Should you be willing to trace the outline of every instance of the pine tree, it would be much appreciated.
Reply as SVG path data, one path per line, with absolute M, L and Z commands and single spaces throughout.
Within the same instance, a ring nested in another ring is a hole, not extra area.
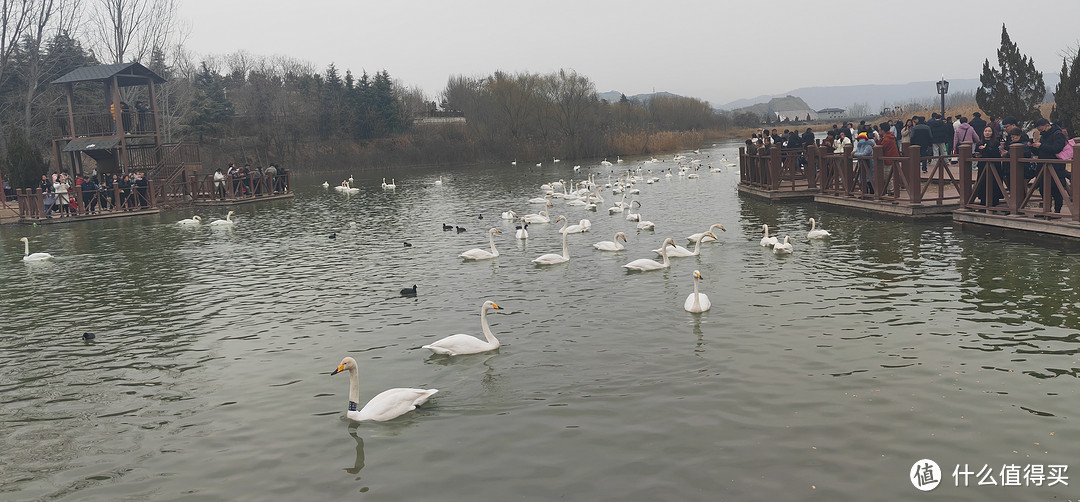
M 1078 132 L 1076 127 L 1080 125 L 1080 49 L 1069 63 L 1068 59 L 1063 59 L 1063 64 L 1060 73 L 1060 81 L 1054 92 L 1055 102 L 1050 115 L 1051 121 L 1067 129 L 1071 137 L 1076 137 Z
M 991 67 L 988 60 L 984 60 L 983 70 L 980 79 L 982 86 L 976 91 L 976 100 L 981 109 L 993 115 L 1003 117 L 1013 116 L 1023 123 L 1030 123 L 1042 116 L 1036 106 L 1043 101 L 1046 93 L 1042 73 L 1036 70 L 1033 60 L 1029 57 L 1020 53 L 1016 44 L 1012 42 L 1003 23 L 1000 47 L 997 52 L 999 69 Z

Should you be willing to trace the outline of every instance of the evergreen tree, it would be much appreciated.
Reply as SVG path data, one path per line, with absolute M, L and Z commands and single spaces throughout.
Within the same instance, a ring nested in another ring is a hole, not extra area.
M 3 178 L 16 188 L 37 188 L 40 177 L 48 172 L 49 166 L 39 145 L 31 141 L 22 129 L 12 127 L 7 141 L 6 157 L 2 160 Z
M 1021 122 L 1031 123 L 1042 116 L 1036 106 L 1044 100 L 1046 92 L 1042 73 L 1036 70 L 1033 60 L 1029 57 L 1020 53 L 1016 44 L 1012 42 L 1003 23 L 1000 47 L 997 52 L 999 69 L 991 67 L 988 60 L 984 60 L 983 70 L 980 79 L 982 86 L 976 91 L 976 101 L 981 109 L 993 115 L 1003 117 L 1014 116 Z
M 218 133 L 234 113 L 232 103 L 226 98 L 224 77 L 210 69 L 204 61 L 201 66 L 201 70 L 196 76 L 193 86 L 195 90 L 192 102 L 192 115 L 189 124 L 197 134 L 202 135 Z
M 1076 137 L 1078 132 L 1076 127 L 1080 126 L 1080 51 L 1076 52 L 1070 64 L 1069 59 L 1063 59 L 1063 64 L 1060 73 L 1060 81 L 1054 92 L 1055 102 L 1050 115 L 1051 121 L 1067 129 L 1071 137 Z

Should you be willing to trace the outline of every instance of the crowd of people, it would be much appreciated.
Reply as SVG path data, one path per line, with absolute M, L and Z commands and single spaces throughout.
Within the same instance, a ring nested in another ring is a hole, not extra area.
M 214 193 L 217 198 L 225 199 L 230 192 L 236 197 L 251 197 L 259 195 L 283 193 L 287 191 L 287 177 L 286 170 L 271 162 L 266 168 L 259 166 L 252 168 L 250 163 L 238 168 L 234 163 L 230 163 L 224 172 L 218 167 L 213 176 Z
M 150 207 L 149 183 L 146 174 L 140 171 L 123 174 L 106 174 L 100 178 L 95 171 L 88 175 L 79 175 L 74 178 L 66 172 L 42 175 L 39 187 L 43 196 L 45 216 L 50 219 L 54 213 L 62 217 L 68 217 L 79 213 L 92 214 L 107 210 L 131 210 Z
M 961 144 L 972 144 L 979 183 L 975 189 L 980 204 L 997 205 L 1004 195 L 994 181 L 993 196 L 986 200 L 986 183 L 993 178 L 984 170 L 993 168 L 1008 187 L 1010 181 L 1010 163 L 999 160 L 1009 158 L 1011 145 L 1022 145 L 1021 157 L 1051 160 L 1071 160 L 1073 143 L 1066 129 L 1043 118 L 1036 121 L 1032 132 L 1038 137 L 1034 139 L 1020 127 L 1017 119 L 1012 117 L 983 119 L 981 112 L 974 112 L 971 118 L 961 115 L 945 117 L 935 111 L 928 120 L 922 115 L 905 120 L 888 120 L 874 126 L 862 120 L 857 127 L 854 123 L 834 124 L 819 144 L 836 154 L 843 154 L 846 148 L 852 147 L 854 159 L 868 164 L 867 176 L 872 178 L 874 170 L 873 153 L 875 145 L 884 145 L 883 157 L 898 157 L 908 148 L 919 148 L 920 156 L 931 158 L 933 163 L 923 160 L 921 170 L 925 173 L 931 168 L 945 165 L 946 157 L 957 154 Z M 802 133 L 793 130 L 761 129 L 745 141 L 747 153 L 752 155 L 765 152 L 778 145 L 784 148 L 800 148 L 817 143 L 812 129 L 808 128 Z M 1051 183 L 1051 196 L 1056 214 L 1061 212 L 1063 198 L 1057 183 Z M 1024 178 L 1029 181 L 1039 175 L 1040 164 L 1024 161 Z M 1069 177 L 1064 164 L 1050 164 L 1061 183 L 1067 185 Z M 884 179 L 889 180 L 894 162 L 886 160 L 883 169 Z M 865 179 L 867 193 L 873 193 L 874 186 Z

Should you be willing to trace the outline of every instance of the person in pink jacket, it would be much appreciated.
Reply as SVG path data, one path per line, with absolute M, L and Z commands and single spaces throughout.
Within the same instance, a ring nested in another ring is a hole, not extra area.
M 968 123 L 968 119 L 965 117 L 960 117 L 960 126 L 956 128 L 954 133 L 952 145 L 954 154 L 958 153 L 958 150 L 961 143 L 971 143 L 973 146 L 980 141 L 978 132 Z

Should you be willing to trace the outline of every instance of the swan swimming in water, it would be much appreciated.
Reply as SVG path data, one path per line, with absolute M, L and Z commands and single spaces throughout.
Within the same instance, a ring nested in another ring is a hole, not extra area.
M 518 216 L 514 211 L 510 210 L 506 211 L 501 214 L 502 219 L 509 220 L 513 220 L 518 218 Z
M 661 247 L 662 250 L 661 255 L 663 259 L 662 263 L 654 260 L 645 258 L 635 260 L 622 266 L 628 270 L 637 271 L 647 271 L 663 269 L 671 267 L 667 252 L 667 248 L 669 244 L 673 246 L 675 241 L 671 238 L 666 238 Z
M 763 223 L 762 228 L 764 233 L 764 237 L 760 240 L 760 245 L 764 247 L 770 247 L 774 246 L 778 243 L 778 239 L 774 236 L 770 238 L 768 231 L 768 225 Z
M 328 181 L 323 181 L 325 182 L 321 185 L 325 188 L 329 188 L 330 185 L 329 185 Z
M 30 253 L 29 250 L 28 238 L 24 237 L 18 239 L 24 243 L 24 254 L 23 261 L 27 262 L 39 261 L 51 259 L 54 257 L 51 254 L 43 252 Z
M 481 308 L 481 327 L 486 341 L 467 334 L 453 334 L 427 345 L 421 347 L 427 349 L 436 354 L 452 356 L 486 352 L 498 349 L 501 344 L 491 331 L 486 317 L 488 310 L 501 310 L 502 308 L 492 301 L 486 301 Z
M 725 228 L 720 224 L 712 224 L 706 232 L 691 234 L 693 235 L 688 236 L 688 240 L 691 242 L 696 242 L 704 238 L 704 242 L 708 242 L 716 240 L 714 232 L 713 234 L 714 229 L 719 229 L 722 231 L 726 232 L 726 228 Z
M 220 219 L 212 221 L 210 224 L 212 226 L 232 226 L 235 222 L 231 220 L 231 216 L 236 212 L 230 209 L 227 214 L 224 220 Z
M 591 227 L 591 222 L 587 219 L 581 219 L 578 224 L 573 225 L 565 226 L 559 231 L 565 233 L 580 233 L 588 231 Z
M 202 218 L 196 215 L 191 218 L 179 220 L 177 223 L 179 225 L 196 225 L 201 224 Z
M 793 245 L 789 241 L 789 236 L 785 236 L 785 237 L 782 243 L 778 243 L 774 245 L 773 250 L 774 254 L 778 255 L 785 254 L 789 254 L 793 253 Z
M 601 241 L 594 244 L 594 248 L 603 251 L 620 251 L 625 249 L 625 247 L 617 241 L 621 238 L 623 242 L 627 242 L 626 234 L 622 232 L 617 232 L 611 241 Z
M 490 228 L 488 232 L 489 234 L 490 252 L 479 248 L 474 248 L 464 252 L 459 255 L 462 258 L 468 260 L 479 260 L 490 259 L 498 257 L 499 253 L 495 247 L 493 238 L 496 233 L 501 233 L 501 231 L 496 228 Z
M 443 184 L 443 180 L 441 175 L 439 178 L 439 179 L 434 182 L 434 185 L 437 186 L 442 186 Z
M 693 313 L 699 313 L 707 311 L 711 308 L 711 303 L 707 295 L 699 292 L 699 281 L 701 278 L 700 272 L 696 269 L 693 274 L 694 276 L 694 292 L 688 296 L 684 303 L 684 310 Z
M 816 223 L 814 218 L 809 218 L 809 222 L 812 228 L 808 233 L 807 238 L 810 239 L 819 239 L 823 238 L 830 237 L 831 234 L 826 230 L 822 229 L 816 229 Z
M 545 224 L 551 222 L 549 215 L 548 210 L 545 209 L 535 214 L 531 214 L 523 216 L 524 221 L 528 223 L 539 224 Z
M 568 233 L 562 233 L 562 255 L 556 254 L 544 254 L 532 261 L 538 265 L 549 265 L 567 262 L 569 261 L 569 257 L 567 239 Z M 559 216 L 556 221 L 562 220 L 564 223 L 564 229 L 566 226 L 566 220 L 564 216 Z
M 516 230 L 515 237 L 522 240 L 528 239 L 528 234 L 527 229 L 528 223 L 522 217 L 522 225 L 517 226 Z
M 704 239 L 695 241 L 695 246 L 693 252 L 684 247 L 672 243 L 668 248 L 667 252 L 669 257 L 681 257 L 698 256 L 700 253 L 700 246 Z M 661 249 L 654 250 L 655 253 L 661 254 Z M 712 236 L 715 241 L 715 238 L 714 234 L 708 234 Z
M 349 405 L 346 417 L 354 421 L 386 421 L 395 418 L 415 409 L 428 400 L 433 394 L 437 393 L 438 389 L 394 388 L 386 390 L 377 395 L 361 408 L 357 410 L 359 398 L 359 380 L 356 361 L 351 357 L 345 357 L 331 375 L 335 375 L 343 371 L 348 371 L 350 378 Z

